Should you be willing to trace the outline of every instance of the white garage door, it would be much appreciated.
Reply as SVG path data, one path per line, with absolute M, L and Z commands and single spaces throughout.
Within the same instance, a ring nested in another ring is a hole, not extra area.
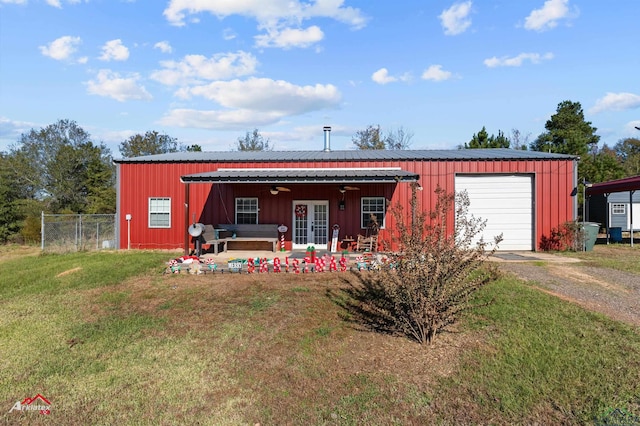
M 458 175 L 455 180 L 455 190 L 459 192 L 466 190 L 469 196 L 470 202 L 469 212 L 475 216 L 487 221 L 486 227 L 482 235 L 487 242 L 493 241 L 493 237 L 503 233 L 503 240 L 498 247 L 500 251 L 523 250 L 533 250 L 533 224 L 532 177 L 528 175 Z

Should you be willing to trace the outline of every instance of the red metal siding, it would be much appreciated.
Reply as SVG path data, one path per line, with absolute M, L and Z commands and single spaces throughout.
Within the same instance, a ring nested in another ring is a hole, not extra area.
M 425 211 L 433 210 L 436 200 L 435 189 L 438 185 L 448 192 L 454 191 L 455 174 L 464 173 L 480 174 L 485 173 L 530 174 L 534 175 L 535 213 L 535 247 L 539 244 L 542 235 L 549 235 L 552 228 L 574 218 L 572 192 L 574 179 L 572 160 L 525 160 L 413 161 L 379 161 L 330 162 L 326 163 L 312 161 L 265 163 L 123 163 L 119 164 L 120 200 L 119 210 L 120 248 L 127 248 L 127 224 L 124 216 L 131 213 L 131 247 L 157 249 L 180 248 L 184 246 L 187 224 L 192 221 L 195 212 L 195 221 L 212 224 L 235 222 L 235 197 L 259 197 L 259 222 L 285 224 L 292 230 L 292 200 L 329 200 L 329 224 L 338 223 L 341 228 L 340 235 L 356 235 L 362 232 L 360 225 L 360 197 L 383 196 L 391 201 L 390 205 L 402 204 L 407 214 L 411 193 L 409 184 L 361 184 L 359 191 L 345 192 L 345 211 L 338 210 L 338 203 L 342 198 L 337 184 L 287 185 L 292 191 L 271 195 L 267 184 L 189 184 L 189 218 L 185 217 L 185 184 L 180 182 L 180 176 L 216 170 L 220 168 L 289 168 L 343 167 L 348 168 L 397 167 L 419 174 L 424 191 L 419 191 L 419 207 Z M 171 197 L 171 228 L 165 229 L 148 228 L 148 197 Z M 392 217 L 387 215 L 387 230 L 381 231 L 381 239 L 390 239 L 389 231 L 394 225 Z M 291 240 L 290 231 L 286 236 L 288 248 Z

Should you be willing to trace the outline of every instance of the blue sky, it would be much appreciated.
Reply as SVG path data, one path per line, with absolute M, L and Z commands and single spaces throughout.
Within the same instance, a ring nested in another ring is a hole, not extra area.
M 392 1 L 336 0 L 0 0 L 0 151 L 5 151 L 23 133 L 49 125 L 63 118 L 74 120 L 99 142 L 104 142 L 118 158 L 118 144 L 134 134 L 154 130 L 170 135 L 185 145 L 198 144 L 210 151 L 232 150 L 237 138 L 257 127 L 276 150 L 323 149 L 323 126 L 330 125 L 332 149 L 353 149 L 352 136 L 369 125 L 380 125 L 384 132 L 401 128 L 413 134 L 411 149 L 449 149 L 469 141 L 484 125 L 491 135 L 516 129 L 533 141 L 563 99 L 581 103 L 588 121 L 597 127 L 602 142 L 611 146 L 623 138 L 640 136 L 634 126 L 640 126 L 640 0 L 545 0 Z

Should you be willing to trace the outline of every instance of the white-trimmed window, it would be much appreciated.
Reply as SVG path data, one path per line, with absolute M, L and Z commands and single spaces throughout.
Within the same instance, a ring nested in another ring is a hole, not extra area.
M 371 215 L 375 215 L 377 221 L 380 228 L 384 228 L 386 205 L 386 201 L 384 197 L 361 197 L 361 228 L 369 228 Z
M 148 220 L 149 228 L 171 228 L 171 198 L 167 197 L 149 197 L 149 207 L 148 211 L 149 213 Z
M 258 198 L 236 198 L 235 203 L 235 216 L 236 214 L 235 223 L 238 224 L 258 224 Z
M 622 215 L 626 214 L 626 206 L 625 204 L 621 204 L 613 203 L 611 206 L 611 213 L 617 215 Z

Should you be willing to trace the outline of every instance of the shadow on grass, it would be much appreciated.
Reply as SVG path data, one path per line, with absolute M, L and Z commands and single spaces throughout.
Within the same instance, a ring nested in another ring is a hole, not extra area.
M 393 304 L 376 273 L 353 271 L 346 276 L 340 278 L 343 285 L 336 289 L 326 289 L 326 296 L 343 310 L 340 314 L 341 319 L 351 325 L 354 329 L 362 331 L 373 331 L 390 335 L 399 335 L 394 320 L 388 313 L 393 311 Z

